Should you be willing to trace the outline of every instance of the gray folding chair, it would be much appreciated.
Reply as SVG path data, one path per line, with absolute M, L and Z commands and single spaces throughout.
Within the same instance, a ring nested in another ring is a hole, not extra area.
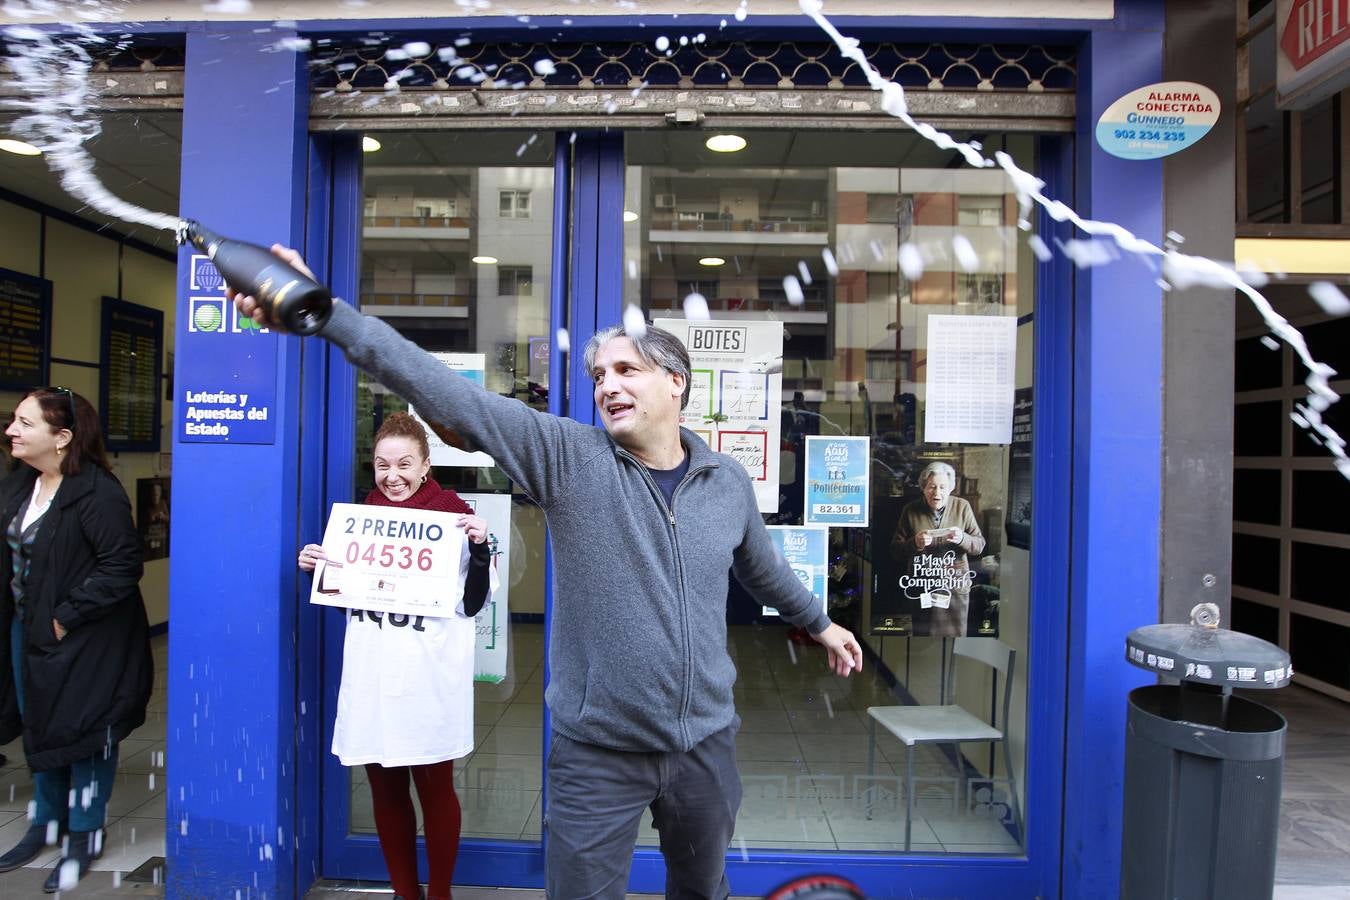
M 906 795 L 905 850 L 910 850 L 914 796 L 913 747 L 923 744 L 982 742 L 1000 742 L 1009 783 L 1010 803 L 1015 826 L 1020 834 L 1020 816 L 1017 800 L 1017 789 L 1008 742 L 1005 738 L 1012 690 L 1016 651 L 996 638 L 956 638 L 945 683 L 952 694 L 955 657 L 962 656 L 985 663 L 1003 675 L 1002 714 L 995 720 L 1001 727 L 987 723 L 955 704 L 928 705 L 876 706 L 867 709 L 870 720 L 868 771 L 870 776 L 874 765 L 878 724 L 899 739 L 906 746 Z

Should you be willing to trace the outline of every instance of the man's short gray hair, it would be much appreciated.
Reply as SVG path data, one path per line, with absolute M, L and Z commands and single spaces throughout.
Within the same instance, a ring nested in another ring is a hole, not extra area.
M 945 475 L 953 491 L 957 483 L 955 468 L 944 462 L 930 462 L 921 472 L 917 482 L 921 489 L 933 475 Z
M 646 364 L 680 376 L 684 379 L 684 388 L 681 400 L 681 409 L 686 408 L 691 392 L 691 361 L 684 345 L 673 333 L 649 324 L 640 336 L 633 335 L 622 325 L 614 325 L 601 330 L 594 334 L 587 343 L 583 354 L 584 368 L 588 374 L 593 371 L 595 360 L 600 348 L 615 338 L 626 337 L 630 340 L 639 358 Z

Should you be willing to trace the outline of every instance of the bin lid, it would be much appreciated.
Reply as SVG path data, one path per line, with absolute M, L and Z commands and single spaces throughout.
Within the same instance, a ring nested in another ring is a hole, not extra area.
M 1126 659 L 1134 665 L 1185 681 L 1230 687 L 1253 689 L 1272 689 L 1287 686 L 1293 674 L 1288 652 L 1263 639 L 1227 629 L 1188 624 L 1155 624 L 1134 629 L 1126 638 Z

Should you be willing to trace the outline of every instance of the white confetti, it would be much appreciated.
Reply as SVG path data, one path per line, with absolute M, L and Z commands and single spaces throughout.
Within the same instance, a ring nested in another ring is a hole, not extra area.
M 902 272 L 907 279 L 912 282 L 918 281 L 922 276 L 925 268 L 923 259 L 918 247 L 911 243 L 903 243 L 899 249 L 899 264 Z
M 834 277 L 838 275 L 839 271 L 839 266 L 831 249 L 827 247 L 822 249 L 821 254 L 826 269 L 830 276 Z
M 789 303 L 795 306 L 799 306 L 804 304 L 804 296 L 801 284 L 796 276 L 788 275 L 783 280 L 783 288 Z
M 663 35 L 656 38 L 655 42 L 655 46 L 658 51 L 664 52 L 668 50 L 670 46 L 670 42 L 668 37 Z
M 68 891 L 73 889 L 79 881 L 80 876 L 79 869 L 80 865 L 78 860 L 72 859 L 68 859 L 60 864 L 58 879 L 58 887 L 60 891 Z
M 805 261 L 798 261 L 797 267 L 800 279 L 803 285 L 808 285 L 812 284 L 812 277 L 808 266 Z
M 1350 312 L 1350 301 L 1337 286 L 1327 281 L 1318 281 L 1309 285 L 1308 293 L 1326 313 L 1339 316 Z
M 957 233 L 952 240 L 953 250 L 958 264 L 964 272 L 969 273 L 977 271 L 979 267 L 979 258 L 971 242 L 963 235 Z
M 683 302 L 683 306 L 686 318 L 690 320 L 710 320 L 710 315 L 707 300 L 701 293 L 694 292 L 686 296 Z
M 1113 245 L 1105 241 L 1076 239 L 1071 239 L 1067 241 L 1056 241 L 1066 256 L 1081 268 L 1089 268 L 1107 264 L 1115 260 L 1118 256 Z
M 419 58 L 423 58 L 431 55 L 432 49 L 429 43 L 420 41 L 415 41 L 403 44 L 401 49 L 410 57 Z
M 623 322 L 626 334 L 634 338 L 640 338 L 646 335 L 647 329 L 646 320 L 640 308 L 631 304 L 625 307 L 623 315 Z
M 533 66 L 533 70 L 537 75 L 545 77 L 556 73 L 556 66 L 553 61 L 546 59 L 538 59 Z
M 1268 349 L 1274 351 L 1279 351 L 1281 344 L 1273 338 L 1268 335 L 1260 337 L 1260 343 Z
M 1053 256 L 1053 251 L 1038 234 L 1030 234 L 1027 239 L 1028 245 L 1037 259 L 1041 262 L 1048 262 Z

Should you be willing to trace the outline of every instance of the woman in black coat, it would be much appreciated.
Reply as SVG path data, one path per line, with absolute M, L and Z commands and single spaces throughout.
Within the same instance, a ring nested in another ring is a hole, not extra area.
M 0 873 L 20 867 L 68 833 L 62 857 L 43 887 L 50 893 L 63 886 L 61 874 L 82 878 L 102 850 L 102 828 L 117 766 L 118 743 L 143 722 L 154 679 L 146 613 L 138 585 L 142 572 L 141 549 L 126 493 L 108 467 L 97 413 L 85 399 L 64 388 L 43 388 L 31 392 L 20 402 L 5 433 L 16 468 L 0 485 L 0 637 L 0 744 L 22 734 L 27 762 L 33 773 L 35 800 L 30 827 L 18 844 L 0 857 Z

